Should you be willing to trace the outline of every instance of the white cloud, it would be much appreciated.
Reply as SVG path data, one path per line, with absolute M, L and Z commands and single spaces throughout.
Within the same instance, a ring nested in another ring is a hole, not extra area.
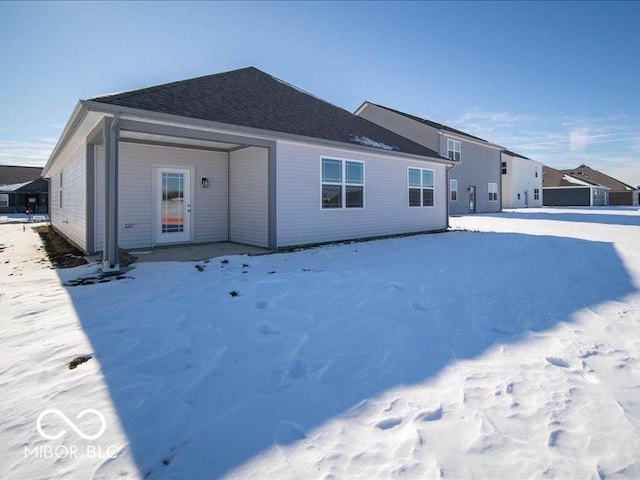
M 580 127 L 574 129 L 569 132 L 569 146 L 572 151 L 582 151 L 586 149 L 589 145 L 591 138 L 589 134 L 589 127 Z
M 633 185 L 640 185 L 640 119 L 634 119 L 625 114 L 621 114 L 593 117 L 565 115 L 551 116 L 536 116 L 520 113 L 473 110 L 461 115 L 457 121 L 444 121 L 449 125 L 493 142 L 557 168 L 573 168 L 584 163 Z
M 28 165 L 37 166 L 44 165 L 55 145 L 57 139 L 42 137 L 36 137 L 26 141 L 17 141 L 0 139 L 0 164 L 21 165 Z

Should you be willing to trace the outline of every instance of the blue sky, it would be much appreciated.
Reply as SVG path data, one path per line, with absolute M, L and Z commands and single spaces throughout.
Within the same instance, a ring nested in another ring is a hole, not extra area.
M 558 168 L 569 168 L 585 163 L 639 186 L 640 180 L 640 2 L 575 2 L 475 2 L 233 3 L 201 2 L 71 3 L 0 2 L 0 163 L 43 165 L 78 99 L 109 92 L 126 90 L 253 65 L 352 112 L 365 99 L 450 124 Z

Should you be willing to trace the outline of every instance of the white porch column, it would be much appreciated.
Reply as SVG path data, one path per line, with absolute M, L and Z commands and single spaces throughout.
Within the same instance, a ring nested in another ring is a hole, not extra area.
M 118 167 L 119 117 L 116 113 L 115 119 L 105 118 L 104 132 L 105 144 L 105 197 L 104 234 L 102 268 L 103 273 L 115 273 L 120 272 L 118 248 Z

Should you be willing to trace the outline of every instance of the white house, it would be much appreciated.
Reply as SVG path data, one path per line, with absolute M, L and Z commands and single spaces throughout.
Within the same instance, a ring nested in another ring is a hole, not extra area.
M 501 154 L 502 196 L 502 208 L 514 208 L 541 207 L 543 203 L 542 191 L 543 185 L 543 164 L 516 153 L 508 150 L 503 150 Z
M 51 184 L 50 215 L 53 227 L 85 252 L 103 252 L 103 271 L 118 271 L 118 248 L 151 248 L 158 245 L 230 241 L 275 249 L 306 244 L 396 234 L 444 230 L 448 227 L 446 170 L 454 163 L 432 150 L 296 88 L 253 67 L 80 101 L 68 122 L 42 173 Z

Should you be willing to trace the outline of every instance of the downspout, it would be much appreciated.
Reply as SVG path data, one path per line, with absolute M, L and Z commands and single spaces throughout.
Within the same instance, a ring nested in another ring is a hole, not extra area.
M 449 174 L 450 170 L 454 169 L 456 165 L 455 164 L 451 165 L 447 165 L 445 168 L 445 172 L 446 184 L 445 188 L 446 194 L 446 219 L 447 217 L 446 226 L 447 231 L 450 227 L 450 214 L 449 210 L 450 194 L 450 183 Z
M 118 150 L 119 137 L 118 137 L 120 116 L 119 112 L 115 112 L 113 119 L 109 127 L 108 151 L 106 151 L 105 188 L 106 197 L 105 198 L 106 215 L 105 230 L 106 236 L 103 248 L 103 273 L 114 274 L 120 272 L 119 262 L 118 239 Z

